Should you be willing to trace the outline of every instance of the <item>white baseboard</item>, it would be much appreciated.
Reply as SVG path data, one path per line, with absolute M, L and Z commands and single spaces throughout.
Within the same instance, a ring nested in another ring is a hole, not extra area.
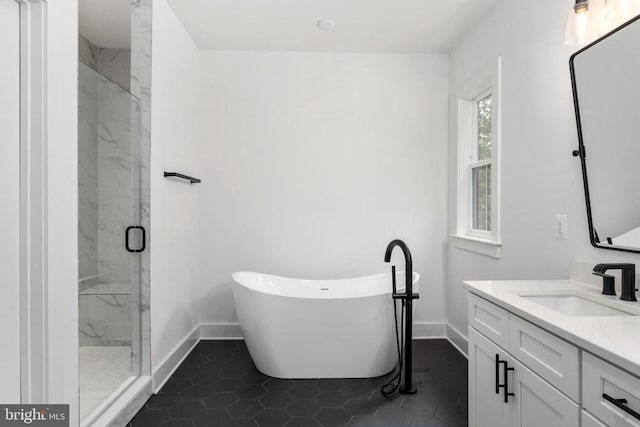
M 205 340 L 234 340 L 243 339 L 243 333 L 239 323 L 204 323 L 200 325 L 200 339 Z
M 192 350 L 201 340 L 234 340 L 243 339 L 243 334 L 239 323 L 206 323 L 197 325 L 174 349 L 153 371 L 152 380 L 153 392 L 157 393 Z M 414 322 L 413 329 L 413 339 L 448 339 L 456 349 L 460 351 L 466 358 L 467 339 L 449 324 L 434 322 Z
M 446 337 L 457 350 L 463 355 L 468 358 L 468 342 L 467 338 L 451 325 L 447 323 L 446 328 Z
M 201 325 L 198 325 L 186 336 L 182 342 L 178 344 L 170 354 L 161 362 L 157 368 L 153 370 L 152 379 L 152 385 L 154 393 L 156 394 L 197 344 L 200 340 L 200 329 Z
M 222 340 L 243 339 L 243 335 L 239 323 L 212 323 L 210 324 L 199 324 L 190 332 L 156 368 L 154 366 L 152 377 L 152 385 L 154 393 L 157 393 L 198 343 L 202 340 Z
M 430 322 L 413 322 L 413 339 L 428 339 L 445 338 L 446 325 L 444 323 Z

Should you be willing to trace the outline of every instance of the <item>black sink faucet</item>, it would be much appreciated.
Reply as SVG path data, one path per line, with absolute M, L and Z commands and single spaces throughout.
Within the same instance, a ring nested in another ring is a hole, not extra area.
M 635 264 L 629 263 L 604 263 L 602 264 L 597 264 L 593 269 L 593 274 L 603 277 L 603 294 L 608 295 L 615 295 L 614 284 L 614 277 L 606 274 L 606 271 L 613 269 L 618 269 L 622 271 L 621 300 L 628 301 L 637 301 L 635 294 Z

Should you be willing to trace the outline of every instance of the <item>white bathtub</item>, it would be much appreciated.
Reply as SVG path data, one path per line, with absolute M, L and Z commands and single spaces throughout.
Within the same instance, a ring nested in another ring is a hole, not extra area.
M 397 357 L 391 293 L 391 273 L 341 280 L 302 280 L 249 272 L 235 272 L 233 290 L 238 318 L 244 333 L 245 342 L 257 368 L 266 375 L 279 378 L 368 378 L 383 375 L 391 371 L 397 362 Z M 397 272 L 398 289 L 404 289 L 404 272 Z M 413 292 L 417 292 L 419 275 L 413 272 Z

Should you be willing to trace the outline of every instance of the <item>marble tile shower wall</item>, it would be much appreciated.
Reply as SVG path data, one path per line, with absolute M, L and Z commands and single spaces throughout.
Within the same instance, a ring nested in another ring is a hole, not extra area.
M 121 87 L 128 91 L 130 90 L 131 68 L 131 49 L 98 48 L 97 55 L 97 71 Z
M 81 92 L 79 119 L 80 124 L 79 179 L 80 198 L 79 203 L 79 223 L 80 273 L 82 280 L 79 287 L 80 331 L 81 345 L 131 345 L 132 291 L 132 257 L 123 248 L 125 226 L 138 222 L 139 209 L 133 196 L 134 186 L 134 169 L 132 163 L 132 129 L 138 127 L 131 119 L 139 117 L 139 104 L 123 89 L 89 69 L 81 66 L 80 78 Z M 112 284 L 111 289 L 103 284 Z M 100 292 L 94 289 L 100 285 Z
M 88 66 L 115 83 L 125 90 L 130 91 L 131 83 L 131 49 L 105 48 L 97 47 L 80 34 L 78 49 L 80 62 Z
M 84 64 L 97 71 L 97 49 L 91 42 L 81 35 L 79 35 L 79 43 L 78 47 L 79 57 L 80 62 Z
M 79 291 L 83 291 L 94 283 L 98 273 L 98 173 L 97 169 L 98 155 L 98 148 L 97 144 L 98 134 L 98 75 L 83 64 L 79 65 L 79 97 L 78 142 L 79 146 L 78 157 L 79 224 L 79 270 L 80 284 Z
M 81 36 L 79 46 L 81 64 L 79 72 L 79 273 L 81 280 L 79 284 L 80 345 L 132 345 L 136 334 L 132 332 L 133 309 L 132 290 L 136 293 L 139 270 L 123 246 L 125 226 L 139 223 L 139 175 L 132 162 L 138 157 L 138 152 L 132 153 L 132 148 L 137 146 L 138 132 L 132 133 L 132 129 L 139 129 L 140 104 L 123 88 L 113 82 L 118 79 L 122 82 L 129 81 L 122 76 L 129 74 L 129 51 L 118 49 L 97 49 Z M 102 63 L 108 63 L 111 75 L 108 79 L 94 71 L 97 66 L 99 70 Z M 108 57 L 109 61 L 101 60 Z
M 80 346 L 132 346 L 132 301 L 130 292 L 127 288 L 120 295 L 113 289 L 102 289 L 99 284 L 79 295 L 79 319 Z
M 132 128 L 138 127 L 132 121 L 135 105 L 127 91 L 99 76 L 98 111 L 98 165 L 98 251 L 100 283 L 131 283 L 131 255 L 124 250 L 124 231 L 127 226 L 134 224 L 133 212 L 137 212 L 137 200 L 133 200 L 133 180 L 134 168 L 132 162 Z

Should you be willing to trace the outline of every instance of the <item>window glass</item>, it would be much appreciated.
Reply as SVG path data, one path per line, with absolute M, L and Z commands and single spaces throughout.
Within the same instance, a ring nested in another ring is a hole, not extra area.
M 487 231 L 491 231 L 491 164 L 472 168 L 473 206 L 473 223 L 472 228 L 478 230 Z
M 490 94 L 476 102 L 477 143 L 477 160 L 479 161 L 491 159 L 492 129 L 492 95 Z

